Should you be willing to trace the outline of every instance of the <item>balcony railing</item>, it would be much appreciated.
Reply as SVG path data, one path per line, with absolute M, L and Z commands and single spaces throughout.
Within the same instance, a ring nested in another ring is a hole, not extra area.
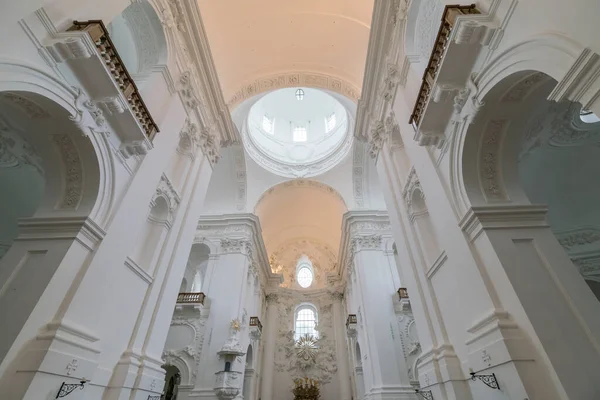
M 205 294 L 201 292 L 183 292 L 178 294 L 177 301 L 178 304 L 204 304 L 205 296 Z
M 143 100 L 136 85 L 127 70 L 114 45 L 109 36 L 107 29 L 101 20 L 90 20 L 88 21 L 74 21 L 72 26 L 68 31 L 78 31 L 87 32 L 96 46 L 96 50 L 110 72 L 114 80 L 127 101 L 130 108 L 149 140 L 153 139 L 155 135 L 159 130 Z
M 407 289 L 405 288 L 399 288 L 397 292 L 400 300 L 404 299 L 408 299 L 409 298 Z
M 258 328 L 261 333 L 263 327 L 258 317 L 250 317 L 249 326 L 253 326 Z
M 356 324 L 357 322 L 357 315 L 355 314 L 349 314 L 347 318 L 346 325 L 347 329 L 350 324 Z
M 432 88 L 438 73 L 444 53 L 448 44 L 448 40 L 452 29 L 456 22 L 456 18 L 461 15 L 474 14 L 480 14 L 474 3 L 470 5 L 447 5 L 444 10 L 442 17 L 441 24 L 435 41 L 433 49 L 423 76 L 422 82 L 416 102 L 409 120 L 409 123 L 416 127 L 420 124 L 423 112 L 429 100 Z

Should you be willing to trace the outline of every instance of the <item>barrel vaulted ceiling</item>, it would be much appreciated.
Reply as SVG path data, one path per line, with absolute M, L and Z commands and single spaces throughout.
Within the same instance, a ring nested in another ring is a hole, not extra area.
M 236 92 L 261 78 L 280 76 L 290 73 L 301 73 L 322 75 L 343 81 L 359 91 L 362 85 L 374 0 L 369 0 L 198 0 L 200 9 L 225 100 L 228 104 Z

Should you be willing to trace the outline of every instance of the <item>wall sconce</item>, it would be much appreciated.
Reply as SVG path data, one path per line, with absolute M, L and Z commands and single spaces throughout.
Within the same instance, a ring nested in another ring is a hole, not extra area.
M 486 385 L 491 388 L 500 390 L 499 384 L 493 372 L 491 375 L 483 375 L 477 374 L 473 372 L 470 372 L 471 378 L 474 382 L 477 378 L 478 379 Z
M 426 391 L 422 391 L 418 389 L 415 389 L 415 393 L 423 398 L 427 400 L 433 400 L 433 395 L 431 390 Z
M 65 397 L 71 393 L 76 389 L 78 388 L 81 390 L 83 390 L 85 383 L 90 382 L 84 378 L 81 379 L 80 383 L 74 384 L 68 384 L 65 382 L 63 382 L 55 398 L 56 399 Z

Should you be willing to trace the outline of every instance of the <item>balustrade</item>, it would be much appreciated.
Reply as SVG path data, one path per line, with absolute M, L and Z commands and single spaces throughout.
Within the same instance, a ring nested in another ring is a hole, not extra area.
M 203 305 L 204 303 L 205 298 L 205 294 L 201 292 L 183 292 L 178 294 L 177 301 L 178 305 L 180 303 L 198 303 Z
M 355 314 L 349 314 L 347 318 L 346 325 L 347 329 L 350 324 L 356 324 L 357 322 L 357 315 Z
M 442 17 L 441 23 L 434 45 L 433 49 L 423 76 L 422 82 L 416 102 L 409 120 L 409 123 L 416 127 L 420 124 L 423 113 L 429 100 L 432 89 L 441 65 L 444 54 L 448 45 L 448 41 L 450 34 L 458 16 L 470 14 L 480 14 L 474 3 L 470 5 L 449 5 L 445 7 Z
M 258 328 L 261 333 L 263 327 L 258 317 L 250 317 L 249 326 L 254 326 Z
M 135 83 L 131 77 L 118 53 L 116 48 L 111 40 L 107 29 L 101 20 L 90 20 L 88 21 L 74 21 L 72 27 L 67 31 L 80 31 L 88 33 L 90 37 L 96 46 L 96 50 L 115 82 L 126 99 L 130 108 L 136 119 L 144 131 L 148 139 L 151 141 L 159 130 L 143 100 Z

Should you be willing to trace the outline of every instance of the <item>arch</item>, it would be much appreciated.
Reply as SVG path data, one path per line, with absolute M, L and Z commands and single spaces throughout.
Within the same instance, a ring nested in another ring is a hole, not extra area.
M 567 74 L 577 60 L 584 48 L 581 44 L 563 35 L 555 34 L 545 34 L 529 38 L 508 48 L 487 63 L 478 75 L 474 86 L 477 92 L 472 95 L 471 100 L 476 110 L 485 104 L 485 99 L 489 99 L 488 95 L 494 88 L 510 86 L 511 80 L 521 78 L 526 74 L 538 73 L 550 80 L 559 81 Z M 457 132 L 456 138 L 452 142 L 450 156 L 450 185 L 454 207 L 462 217 L 472 206 L 464 178 L 469 171 L 463 170 L 463 162 L 466 145 L 466 132 L 472 128 L 467 121 L 467 126 Z M 473 114 L 477 116 L 475 123 L 480 119 L 481 109 Z M 463 108 L 463 114 L 474 111 Z
M 358 340 L 355 345 L 355 366 L 358 367 L 362 366 L 362 356 L 359 343 Z
M 40 126 L 45 120 L 44 113 L 54 116 L 62 121 L 60 125 L 53 126 L 55 131 L 62 130 L 62 137 L 56 137 L 53 144 L 39 135 L 29 135 L 28 141 L 40 153 L 41 158 L 48 157 L 42 162 L 46 172 L 46 188 L 55 188 L 44 194 L 45 198 L 42 210 L 48 213 L 53 212 L 59 200 L 56 188 L 73 188 L 77 182 L 65 183 L 64 157 L 75 157 L 79 159 L 79 169 L 74 161 L 68 166 L 79 170 L 82 187 L 78 189 L 80 198 L 76 207 L 71 207 L 70 212 L 80 216 L 87 216 L 102 228 L 108 224 L 114 197 L 114 159 L 106 136 L 94 133 L 95 125 L 89 111 L 84 105 L 88 99 L 81 89 L 69 86 L 34 67 L 0 58 L 0 94 L 13 94 L 9 101 L 14 106 L 15 112 L 26 115 L 30 123 L 30 127 L 39 123 L 40 131 L 49 132 L 48 126 Z M 51 149 L 60 148 L 52 154 Z
M 176 368 L 179 372 L 180 376 L 181 385 L 193 385 L 192 378 L 190 371 L 190 367 L 186 361 L 178 355 L 174 355 L 169 353 L 168 355 L 162 355 L 165 360 L 165 364 L 161 367 L 166 371 L 169 366 Z
M 31 66 L 0 59 L 0 111 L 2 126 L 23 140 L 21 144 L 28 148 L 22 161 L 43 171 L 45 186 L 40 190 L 39 201 L 26 213 L 12 216 L 15 229 L 2 248 L 5 253 L 0 261 L 0 280 L 4 294 L 0 300 L 0 312 L 7 328 L 1 331 L 0 359 L 5 359 L 19 335 L 30 314 L 36 306 L 37 301 L 48 288 L 59 268 L 63 267 L 67 256 L 72 263 L 85 256 L 85 249 L 92 251 L 103 238 L 105 228 L 109 221 L 113 195 L 113 157 L 106 137 L 96 132 L 98 125 L 90 113 L 96 107 L 81 89 L 70 87 Z M 30 228 L 56 233 L 53 244 L 44 243 L 39 234 L 31 241 Z M 28 240 L 16 240 L 20 230 Z M 27 258 L 33 249 L 37 253 L 34 260 Z M 75 240 L 82 243 L 82 247 L 72 246 Z M 3 198 L 12 194 L 3 189 Z M 2 213 L 12 212 L 3 207 Z M 15 306 L 19 308 L 19 313 L 14 313 Z M 36 279 L 28 279 L 35 274 Z
M 246 356 L 246 369 L 250 369 L 254 368 L 254 363 L 253 348 L 252 344 L 249 344 L 247 349 Z

